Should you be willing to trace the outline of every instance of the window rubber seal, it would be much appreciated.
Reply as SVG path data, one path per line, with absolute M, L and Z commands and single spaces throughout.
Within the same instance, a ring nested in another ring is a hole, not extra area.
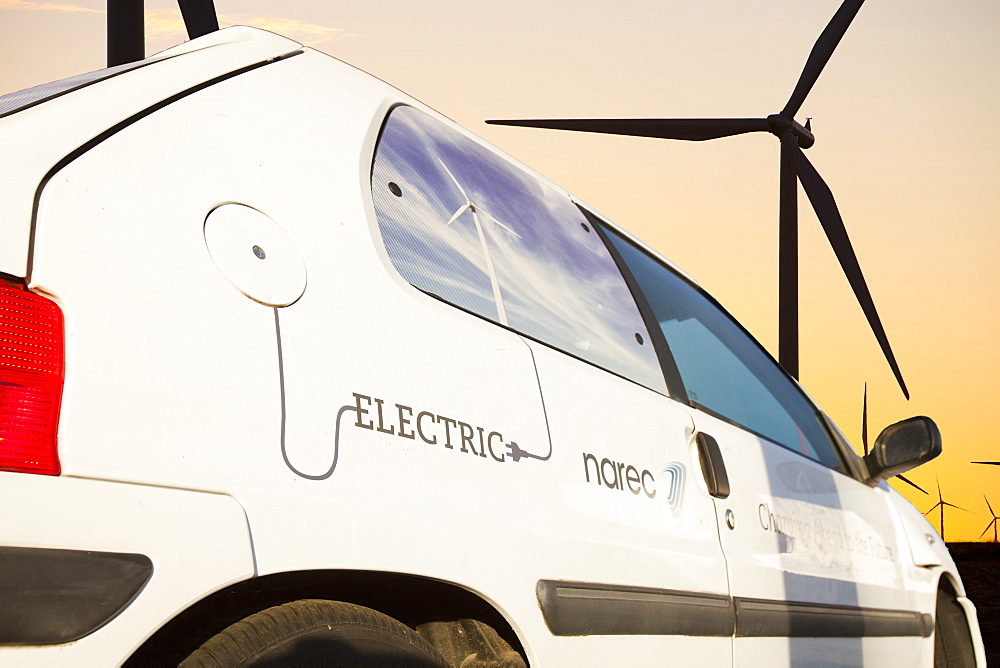
M 670 397 L 689 406 L 691 403 L 674 357 L 652 309 L 629 268 L 620 254 L 608 237 L 605 228 L 606 223 L 578 203 L 577 206 L 594 228 L 615 262 L 629 289 L 638 308 L 657 355 Z

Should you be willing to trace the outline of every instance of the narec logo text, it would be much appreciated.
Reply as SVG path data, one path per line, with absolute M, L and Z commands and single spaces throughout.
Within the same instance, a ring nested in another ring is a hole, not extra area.
M 627 490 L 636 496 L 643 492 L 649 499 L 656 496 L 655 480 L 650 470 L 639 471 L 635 466 L 605 458 L 598 461 L 597 456 L 587 453 L 583 453 L 583 460 L 587 482 L 591 482 L 591 474 L 593 470 L 595 484 L 603 485 L 610 489 Z

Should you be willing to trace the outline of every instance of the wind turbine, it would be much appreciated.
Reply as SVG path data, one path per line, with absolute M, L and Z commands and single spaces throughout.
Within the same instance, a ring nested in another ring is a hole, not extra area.
M 939 502 L 923 514 L 926 516 L 940 506 L 940 535 L 943 542 L 945 540 L 944 523 L 944 510 L 946 506 L 969 512 L 965 509 L 950 503 L 943 501 L 939 480 L 937 480 L 937 485 L 939 498 Z
M 504 325 L 508 324 L 507 318 L 491 254 L 479 216 L 480 213 L 518 238 L 522 238 L 513 229 L 473 203 L 464 189 L 445 163 L 439 158 L 439 162 L 462 195 L 465 201 L 453 214 L 446 224 L 449 226 L 467 210 L 471 212 L 485 258 L 487 272 L 490 278 L 498 313 L 498 321 Z
M 143 4 L 143 0 L 107 0 L 107 66 L 111 67 L 141 60 L 145 57 Z M 177 0 L 190 39 L 194 39 L 219 29 L 213 0 Z
M 867 383 L 865 383 L 864 388 L 862 426 L 862 439 L 865 457 L 869 454 L 867 408 Z M 929 494 L 924 489 L 917 485 L 907 478 L 901 475 L 896 475 L 898 479 L 910 485 L 925 494 Z
M 986 529 L 981 533 L 980 538 L 982 538 L 988 531 L 991 526 L 994 530 L 994 542 L 998 542 L 998 520 L 1000 520 L 1000 516 L 997 516 L 984 493 L 984 499 L 986 502 L 992 516 L 991 522 L 987 525 Z
M 797 186 L 800 180 L 808 197 L 888 363 L 905 397 L 910 396 L 890 346 L 834 198 L 829 188 L 802 152 L 816 141 L 808 119 L 804 126 L 793 119 L 865 0 L 845 0 L 817 40 L 789 100 L 779 113 L 762 118 L 659 119 L 559 119 L 489 120 L 485 123 L 694 141 L 702 141 L 753 132 L 768 132 L 780 139 L 779 288 L 779 363 L 794 379 L 799 377 L 798 314 Z

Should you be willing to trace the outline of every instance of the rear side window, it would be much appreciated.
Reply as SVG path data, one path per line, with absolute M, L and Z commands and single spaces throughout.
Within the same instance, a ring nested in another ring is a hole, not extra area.
M 648 302 L 662 330 L 692 404 L 749 429 L 789 449 L 799 452 L 832 468 L 842 468 L 842 463 L 815 407 L 763 349 L 723 310 L 687 281 L 611 230 L 606 229 L 608 236 L 630 270 Z
M 376 153 L 372 176 L 373 199 L 381 236 L 392 264 L 405 280 L 424 292 L 665 394 L 664 378 L 645 325 L 626 284 L 603 241 L 573 202 L 567 197 L 461 133 L 410 107 L 398 106 L 388 116 Z

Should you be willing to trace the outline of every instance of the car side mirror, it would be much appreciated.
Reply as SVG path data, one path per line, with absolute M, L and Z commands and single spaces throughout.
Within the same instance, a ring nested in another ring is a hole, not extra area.
M 870 453 L 864 457 L 869 473 L 868 483 L 873 485 L 923 464 L 937 457 L 942 451 L 942 437 L 936 424 L 929 417 L 919 416 L 901 421 L 886 427 L 878 436 Z

